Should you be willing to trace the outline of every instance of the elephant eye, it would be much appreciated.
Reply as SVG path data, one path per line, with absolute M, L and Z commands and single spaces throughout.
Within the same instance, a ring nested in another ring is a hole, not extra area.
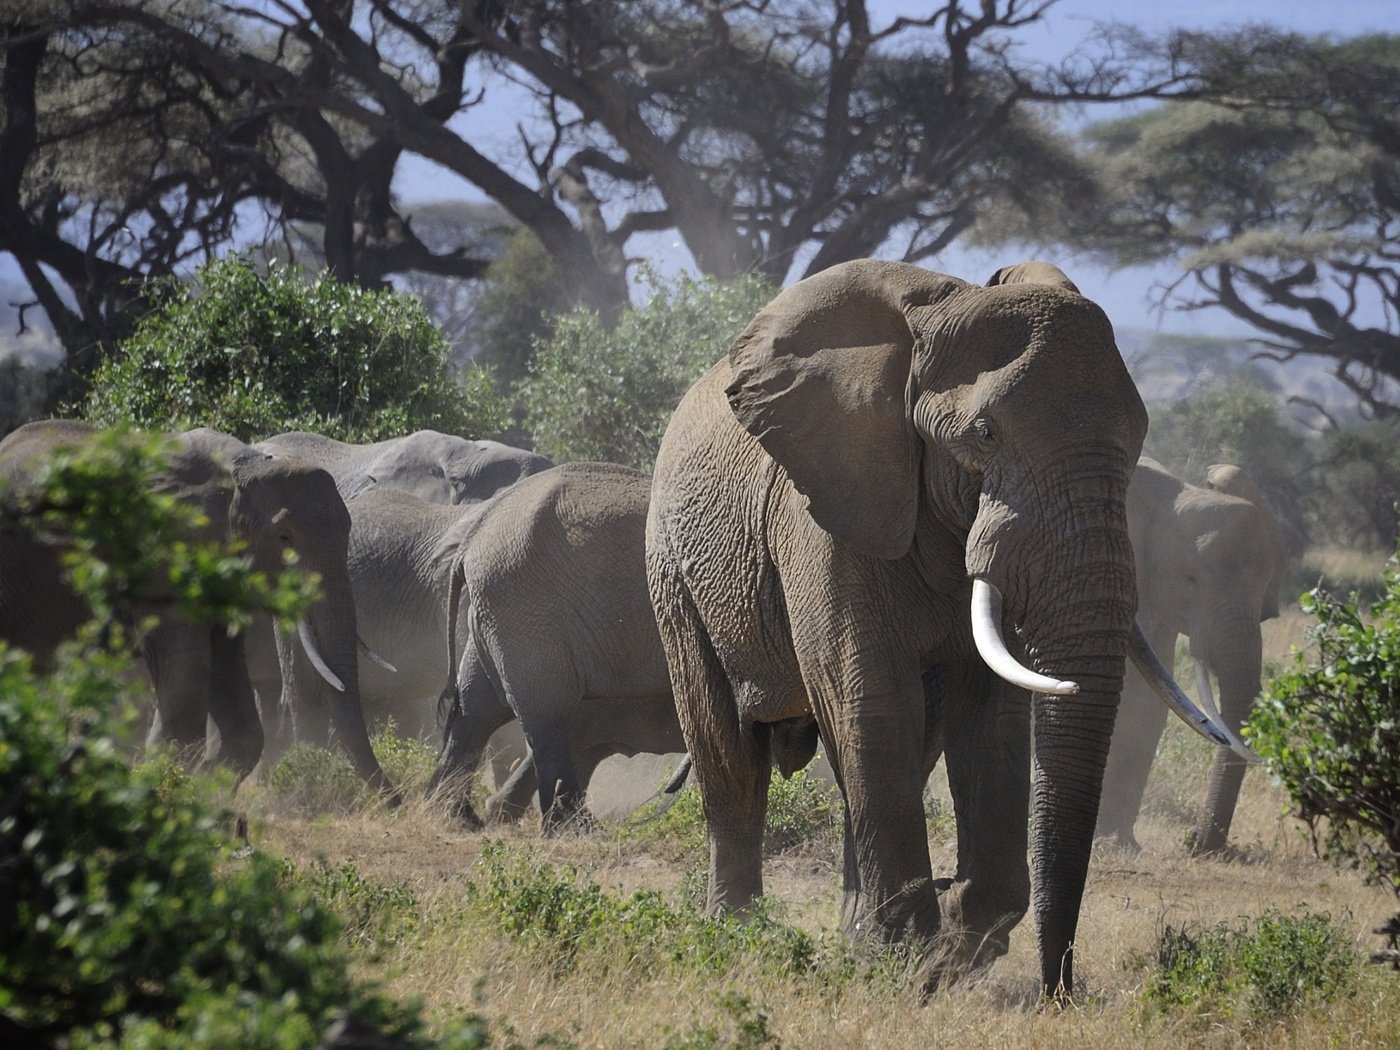
M 997 439 L 996 431 L 990 420 L 978 418 L 973 425 L 973 432 L 981 443 L 988 446 L 996 444 Z

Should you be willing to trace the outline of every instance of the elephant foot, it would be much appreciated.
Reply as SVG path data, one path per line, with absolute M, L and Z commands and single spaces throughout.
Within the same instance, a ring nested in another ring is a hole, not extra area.
M 447 819 L 458 824 L 465 830 L 474 832 L 483 830 L 485 825 L 471 804 L 469 790 L 453 790 L 444 785 L 437 785 L 430 783 L 424 794 L 425 801 L 432 805 L 440 807 Z
M 1213 857 L 1219 859 L 1228 857 L 1232 851 L 1225 836 L 1213 830 L 1202 831 L 1201 829 L 1195 829 L 1186 835 L 1186 845 L 1189 855 L 1198 859 Z
M 543 833 L 550 836 L 564 834 L 589 835 L 598 829 L 598 821 L 584 805 L 573 808 L 563 809 L 556 806 L 543 816 L 542 825 Z
M 1008 952 L 1011 932 L 1026 912 L 1028 903 L 1017 896 L 1000 905 L 988 901 L 985 889 L 979 894 L 971 882 L 964 880 L 953 883 L 941 899 L 943 922 L 928 963 L 931 975 L 943 985 L 984 970 Z
M 497 792 L 486 801 L 484 809 L 484 819 L 486 824 L 491 825 L 511 824 L 519 822 L 528 812 L 530 808 L 528 804 L 522 804 Z
M 842 928 L 853 941 L 868 941 L 884 944 L 904 943 L 915 946 L 931 945 L 940 932 L 941 918 L 936 884 L 929 878 L 917 878 L 907 883 L 897 891 L 875 900 L 863 893 L 848 893 L 843 903 Z

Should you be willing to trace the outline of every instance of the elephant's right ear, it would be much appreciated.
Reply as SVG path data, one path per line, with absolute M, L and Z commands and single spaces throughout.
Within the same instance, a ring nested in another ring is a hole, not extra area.
M 909 385 L 914 337 L 905 312 L 937 303 L 967 286 L 964 282 L 903 263 L 858 260 L 830 268 L 783 291 L 752 320 L 730 349 L 731 381 L 725 391 L 736 418 L 788 474 L 796 488 L 808 498 L 812 519 L 836 538 L 862 552 L 884 558 L 900 558 L 911 545 L 918 508 L 920 447 L 911 418 Z

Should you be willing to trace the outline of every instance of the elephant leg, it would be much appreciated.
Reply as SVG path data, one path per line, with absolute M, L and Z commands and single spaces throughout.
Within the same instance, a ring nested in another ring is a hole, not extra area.
M 1030 877 L 1027 857 L 1030 777 L 1030 704 L 1027 694 L 996 679 L 981 665 L 967 664 L 949 671 L 943 704 L 947 716 L 943 727 L 949 783 L 957 824 L 958 860 L 955 880 L 943 900 L 945 923 L 938 966 L 951 975 L 987 965 L 1008 951 L 1010 932 L 1026 914 L 1030 903 Z
M 531 808 L 538 790 L 538 780 L 532 754 L 527 748 L 526 754 L 516 764 L 510 775 L 506 777 L 500 787 L 486 802 L 484 811 L 486 823 L 513 823 L 522 819 Z
M 148 746 L 174 745 L 187 765 L 203 762 L 209 711 L 209 669 L 211 662 L 209 626 L 165 616 L 146 638 L 143 649 L 146 666 L 154 687 L 157 711 L 147 741 Z
M 585 823 L 589 822 L 583 789 L 570 752 L 567 726 L 563 718 L 549 719 L 542 725 L 525 721 L 531 716 L 527 712 L 522 714 L 522 720 L 537 776 L 540 807 L 545 833 L 558 831 L 581 819 Z
M 275 626 L 269 617 L 259 613 L 244 634 L 245 659 L 250 683 L 254 693 L 258 719 L 263 735 L 259 774 L 266 777 L 294 744 L 291 713 L 284 705 L 283 681 L 279 659 Z
M 240 782 L 258 764 L 263 748 L 263 732 L 247 667 L 243 635 L 230 637 L 224 628 L 214 627 L 211 633 L 211 662 L 209 670 L 209 714 L 216 732 L 210 734 L 207 761 L 220 763 L 232 769 Z
M 1152 693 L 1139 672 L 1129 663 L 1125 671 L 1124 684 L 1107 761 L 1095 833 L 1097 837 L 1110 839 L 1135 853 L 1141 848 L 1134 835 L 1134 826 L 1140 810 L 1150 772 L 1168 717 L 1167 709 Z M 1158 628 L 1151 630 L 1148 636 L 1153 648 L 1166 667 L 1172 667 L 1176 633 Z
M 771 765 L 765 727 L 742 724 L 732 687 L 683 581 L 670 563 L 658 558 L 649 565 L 653 604 L 666 653 L 677 711 L 692 761 L 692 774 L 700 793 L 710 847 L 709 882 L 707 908 L 712 914 L 745 909 L 762 894 L 762 843 Z
M 938 934 L 942 918 L 930 866 L 923 802 L 925 755 L 924 707 L 921 685 L 912 675 L 887 694 L 869 694 L 837 701 L 815 682 L 810 690 L 823 740 L 845 795 L 847 822 L 845 854 L 847 870 L 841 927 L 854 939 L 930 944 Z M 848 713 L 853 707 L 861 710 L 858 727 Z M 839 679 L 823 674 L 822 682 Z
M 1227 748 L 1217 747 L 1208 781 L 1204 805 L 1188 838 L 1188 846 L 1193 855 L 1203 855 L 1224 850 L 1247 766 L 1243 759 Z M 1232 654 L 1232 663 L 1218 664 L 1221 712 L 1228 726 L 1238 735 L 1260 689 L 1261 644 L 1256 626 L 1250 623 L 1248 631 L 1238 632 L 1246 639 Z
M 443 740 L 436 768 L 427 789 L 428 798 L 445 798 L 452 814 L 469 825 L 479 827 L 481 822 L 470 801 L 478 765 L 491 735 L 515 718 L 481 659 L 474 640 L 469 639 L 463 651 L 455 694 L 442 698 L 450 704 L 444 723 Z
M 532 753 L 528 751 L 501 787 L 485 804 L 484 812 L 487 823 L 512 822 L 521 819 L 530 808 L 539 784 Z M 606 758 L 619 753 L 619 748 L 609 744 L 601 744 L 574 753 L 574 768 L 581 791 L 586 796 L 588 786 L 598 765 Z

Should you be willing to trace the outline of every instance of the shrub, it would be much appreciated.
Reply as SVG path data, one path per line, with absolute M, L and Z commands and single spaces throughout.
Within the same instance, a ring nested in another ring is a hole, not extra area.
M 417 1010 L 398 1006 L 352 977 L 337 918 L 303 889 L 288 885 L 281 864 L 258 853 L 234 853 L 228 840 L 233 817 L 215 801 L 210 783 L 187 776 L 165 758 L 132 768 L 113 742 L 133 706 L 131 658 L 120 647 L 95 644 L 121 640 L 100 622 L 58 652 L 53 674 L 36 675 L 29 658 L 0 644 L 0 1026 L 9 1044 L 193 1048 L 239 1046 L 313 1047 L 332 1023 L 346 1017 L 409 1046 L 428 1045 Z M 110 469 L 75 471 L 41 479 L 34 497 L 43 508 L 65 512 L 74 576 L 99 613 L 140 573 L 141 552 L 100 538 L 128 533 L 150 540 L 169 505 L 141 499 L 141 447 L 117 444 Z M 217 553 L 191 559 L 179 586 L 192 606 L 230 619 L 248 615 L 262 598 L 248 588 L 247 569 L 237 557 L 226 564 Z M 449 1038 L 453 1047 L 484 1047 L 488 1033 L 475 1017 L 465 1019 Z
M 402 885 L 384 885 L 366 879 L 352 861 L 345 861 L 337 867 L 320 858 L 305 871 L 299 871 L 289 862 L 282 862 L 283 879 L 288 885 L 300 887 L 338 916 L 342 923 L 342 938 L 352 944 L 381 945 L 398 941 L 416 924 L 420 904 L 410 889 Z
M 1317 655 L 1296 651 L 1293 668 L 1278 676 L 1267 687 L 1245 726 L 1246 737 L 1287 791 L 1296 814 L 1309 825 L 1315 850 L 1324 858 L 1364 870 L 1369 878 L 1387 885 L 1400 897 L 1400 694 L 1400 571 L 1394 558 L 1384 575 L 1384 595 L 1364 614 L 1355 596 L 1345 602 L 1317 588 L 1302 597 L 1302 608 L 1319 621 L 1310 631 Z
M 199 1047 L 242 1045 L 310 1047 L 333 1020 L 347 1014 L 412 1045 L 425 1045 L 419 1017 L 352 979 L 338 919 L 303 890 L 287 885 L 281 865 L 261 854 L 233 857 L 226 832 L 231 816 L 211 802 L 201 782 L 170 776 L 163 762 L 131 768 L 111 743 L 110 715 L 125 690 L 116 658 L 67 653 L 53 677 L 34 676 L 27 658 L 0 648 L 0 944 L 0 1007 L 7 1026 L 30 1041 L 88 1046 L 119 1039 L 124 1045 Z
M 1265 1020 L 1284 1016 L 1309 1002 L 1329 1001 L 1352 990 L 1358 973 L 1359 956 L 1346 930 L 1326 913 L 1313 913 L 1304 908 L 1295 916 L 1270 910 L 1250 923 L 1223 923 L 1201 930 L 1165 926 L 1159 938 L 1155 963 L 1147 983 L 1147 1000 L 1162 1006 L 1195 1008 L 1208 1015 L 1233 1016 L 1243 1009 L 1256 1019 Z
M 687 388 L 722 355 L 755 313 L 773 297 L 774 289 L 754 275 L 729 283 L 683 276 L 669 285 L 653 278 L 648 304 L 625 312 L 614 329 L 608 330 L 597 316 L 581 308 L 557 319 L 551 335 L 537 346 L 520 394 L 525 407 L 525 423 L 537 450 L 559 461 L 596 460 L 627 464 L 649 472 L 670 416 Z
M 480 438 L 502 432 L 508 420 L 489 373 L 472 367 L 458 381 L 449 376 L 445 342 L 417 300 L 389 291 L 372 291 L 340 283 L 326 273 L 307 283 L 292 269 L 278 265 L 261 274 L 243 257 L 231 257 L 207 263 L 189 285 L 174 280 L 157 285 L 151 297 L 158 302 L 119 349 L 97 369 L 83 414 L 97 423 L 127 423 L 159 430 L 208 425 L 250 441 L 284 430 L 305 429 L 352 441 L 380 440 L 424 427 Z

